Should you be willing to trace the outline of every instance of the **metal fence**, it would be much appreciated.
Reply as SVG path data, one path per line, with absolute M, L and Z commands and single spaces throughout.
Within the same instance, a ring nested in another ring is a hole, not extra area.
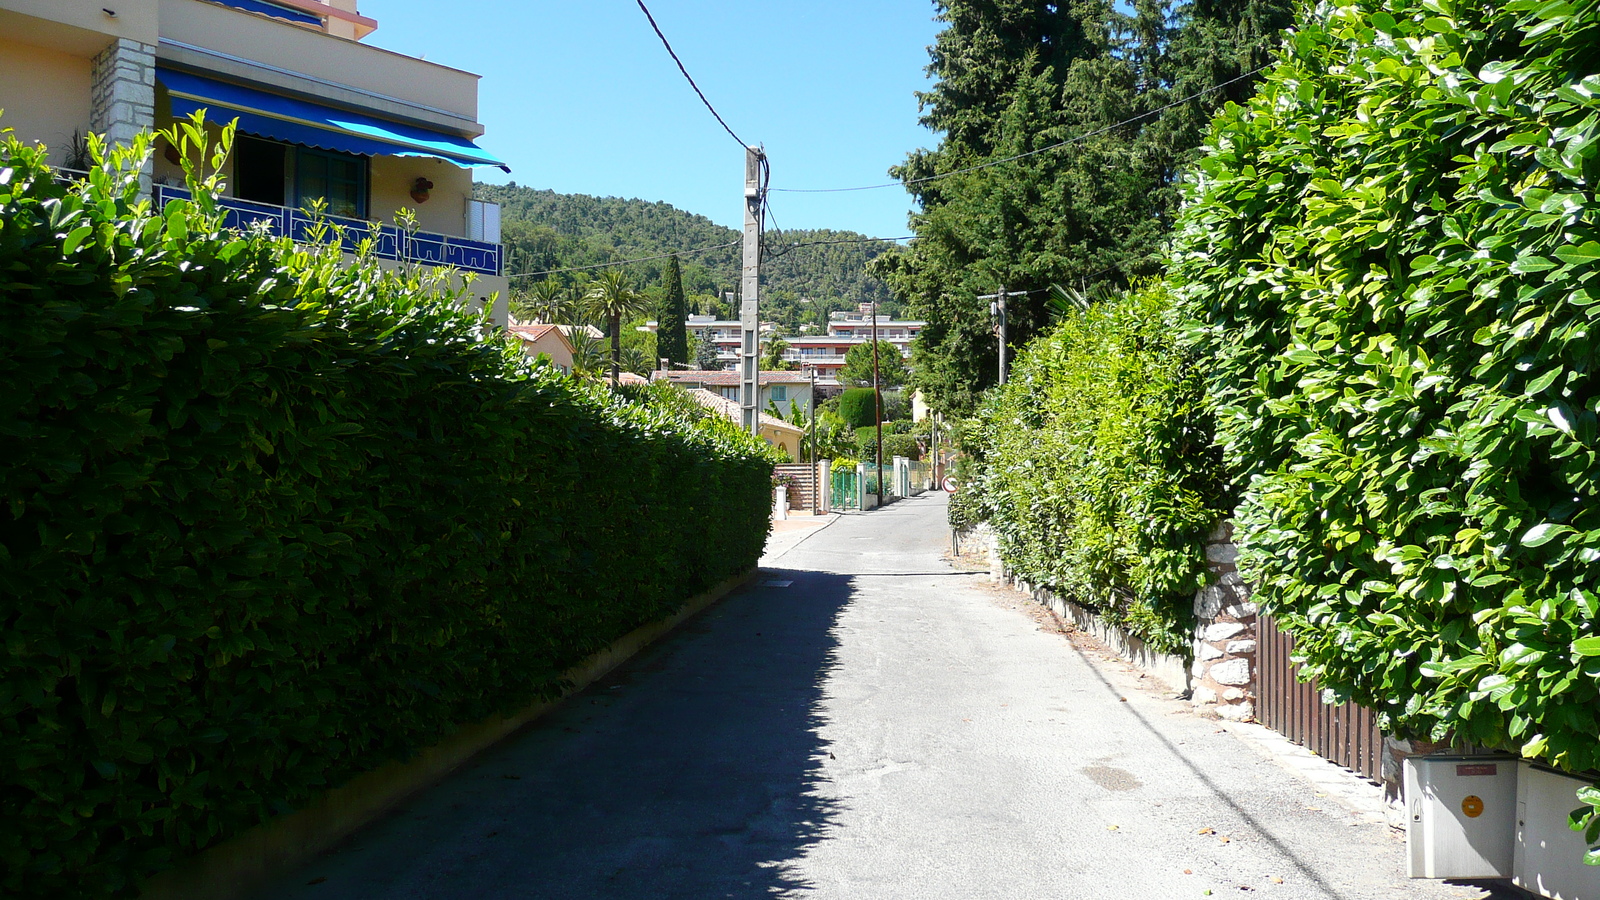
M 340 239 L 345 250 L 354 251 L 361 242 L 369 240 L 376 258 L 440 266 L 445 265 L 483 274 L 498 275 L 502 273 L 502 245 L 452 236 L 423 232 L 408 232 L 395 227 L 361 220 L 328 215 L 319 220 L 340 227 Z M 253 225 L 263 226 L 272 234 L 304 242 L 312 237 L 320 221 L 301 210 L 233 198 L 219 198 L 218 203 L 224 212 L 226 226 L 243 230 Z M 188 189 L 158 184 L 154 189 L 155 204 L 159 209 L 174 201 L 192 199 Z
M 831 505 L 833 509 L 862 509 L 862 481 L 858 472 L 852 469 L 844 468 L 831 471 Z
M 1374 780 L 1381 780 L 1382 737 L 1372 711 L 1353 703 L 1330 705 L 1322 702 L 1321 689 L 1313 682 L 1300 682 L 1295 677 L 1296 667 L 1291 658 L 1293 638 L 1280 630 L 1270 616 L 1262 615 L 1258 618 L 1257 683 L 1258 718 L 1261 723 L 1329 760 Z

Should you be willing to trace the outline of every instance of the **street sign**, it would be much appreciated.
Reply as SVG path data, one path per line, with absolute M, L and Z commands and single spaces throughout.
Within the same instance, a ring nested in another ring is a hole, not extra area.
M 953 494 L 958 490 L 953 476 L 946 476 L 942 482 L 942 487 L 945 492 Z

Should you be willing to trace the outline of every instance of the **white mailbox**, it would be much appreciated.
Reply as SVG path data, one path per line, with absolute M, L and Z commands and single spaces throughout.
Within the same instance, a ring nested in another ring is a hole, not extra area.
M 1519 887 L 1556 900 L 1600 900 L 1600 867 L 1584 865 L 1582 861 L 1587 847 L 1582 834 L 1571 830 L 1568 825 L 1568 814 L 1582 805 L 1575 795 L 1587 782 L 1524 762 L 1519 775 L 1517 793 L 1517 824 L 1512 877 Z
M 1509 878 L 1512 870 L 1519 761 L 1503 757 L 1436 756 L 1407 758 L 1404 763 L 1404 782 L 1407 819 L 1408 875 L 1413 878 Z

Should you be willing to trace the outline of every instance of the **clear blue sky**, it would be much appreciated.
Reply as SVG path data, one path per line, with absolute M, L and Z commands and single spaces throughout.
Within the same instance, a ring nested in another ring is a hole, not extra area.
M 509 163 L 513 173 L 479 169 L 479 178 L 568 192 L 660 200 L 736 228 L 742 224 L 743 158 L 739 147 L 707 112 L 674 65 L 633 0 L 362 0 L 361 11 L 380 20 L 368 43 L 481 74 L 480 120 L 488 130 L 480 144 Z M 931 0 L 646 0 L 657 21 L 706 95 L 741 138 L 767 147 L 776 187 L 837 187 L 888 182 L 886 171 L 910 150 L 935 144 L 935 136 L 919 126 L 915 91 L 926 88 L 927 49 L 938 29 Z M 784 228 L 832 227 L 888 237 L 906 234 L 910 197 L 899 187 L 858 193 L 810 195 L 774 193 L 771 200 L 777 224 Z

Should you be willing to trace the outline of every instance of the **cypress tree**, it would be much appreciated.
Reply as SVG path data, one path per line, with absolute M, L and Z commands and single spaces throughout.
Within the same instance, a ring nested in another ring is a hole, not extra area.
M 1054 283 L 1088 293 L 1124 287 L 1135 278 L 1157 274 L 1176 206 L 1178 175 L 1193 158 L 1211 114 L 1228 101 L 1241 101 L 1253 94 L 1255 78 L 1235 79 L 1265 62 L 1292 14 L 1288 0 L 1137 0 L 1125 10 L 1093 0 L 1043 4 L 1025 0 L 937 0 L 940 18 L 948 24 L 930 51 L 937 83 L 921 96 L 924 124 L 942 136 L 936 149 L 915 151 L 894 172 L 920 204 L 911 222 L 919 240 L 875 260 L 872 268 L 927 326 L 914 344 L 916 381 L 938 409 L 959 414 L 974 408 L 982 391 L 996 382 L 997 348 L 987 302 L 975 299 L 1003 287 L 1014 293 L 1008 303 L 1010 344 L 1020 349 L 1049 323 L 1047 288 Z M 974 165 L 1015 156 L 1021 159 L 969 171 Z M 1069 139 L 1075 142 L 1059 150 L 1042 149 Z M 1194 100 L 1178 101 L 1227 83 Z
M 677 255 L 672 255 L 668 260 L 663 275 L 664 291 L 657 312 L 658 327 L 657 334 L 657 356 L 685 365 L 690 360 L 686 329 L 687 305 L 682 280 L 680 264 Z

